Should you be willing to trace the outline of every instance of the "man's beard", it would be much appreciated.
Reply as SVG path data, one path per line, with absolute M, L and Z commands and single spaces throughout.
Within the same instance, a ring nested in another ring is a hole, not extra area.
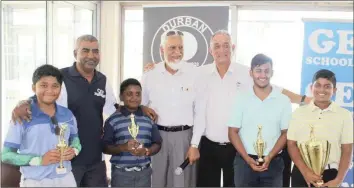
M 166 62 L 166 63 L 171 69 L 175 70 L 179 70 L 182 66 L 183 64 L 181 60 L 178 60 L 174 62 Z

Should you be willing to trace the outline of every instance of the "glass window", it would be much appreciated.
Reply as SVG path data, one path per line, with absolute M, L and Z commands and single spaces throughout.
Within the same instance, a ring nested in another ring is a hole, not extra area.
M 27 98 L 33 94 L 31 87 L 32 83 L 31 82 L 32 74 L 36 67 L 46 63 L 46 3 L 30 1 L 16 2 L 6 1 L 8 2 L 2 2 L 2 37 L 3 41 L 2 48 L 2 75 L 2 109 L 2 138 L 4 139 L 6 133 L 12 110 L 19 101 Z
M 84 34 L 93 34 L 93 11 L 76 6 L 72 4 L 58 1 L 59 2 L 53 2 L 53 65 L 59 68 L 67 67 L 72 65 L 75 60 L 73 53 L 76 38 Z

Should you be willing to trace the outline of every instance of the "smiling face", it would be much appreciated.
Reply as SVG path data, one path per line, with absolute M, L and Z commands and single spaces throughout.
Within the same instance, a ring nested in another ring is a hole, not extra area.
M 210 52 L 216 64 L 230 63 L 233 51 L 234 51 L 235 46 L 233 45 L 232 45 L 230 36 L 226 34 L 222 33 L 218 34 L 217 34 L 212 38 L 211 43 L 211 45 Z
M 140 86 L 136 85 L 130 85 L 128 86 L 127 86 L 123 93 L 120 96 L 121 99 L 124 103 L 124 107 L 125 105 L 128 109 L 135 110 L 138 108 L 141 103 L 142 97 L 141 95 L 142 91 Z
M 331 81 L 325 78 L 318 78 L 313 84 L 311 87 L 312 94 L 314 98 L 315 103 L 326 103 L 330 102 L 333 95 L 336 91 L 338 89 L 336 89 Z
M 270 62 L 268 62 L 266 63 L 255 67 L 251 70 L 250 71 L 250 75 L 253 79 L 254 83 L 254 87 L 255 86 L 259 88 L 265 88 L 269 86 L 270 84 L 270 78 L 272 77 L 273 73 L 272 66 Z
M 36 94 L 39 103 L 43 103 L 47 105 L 50 105 L 54 103 L 58 98 L 61 90 L 61 86 L 56 77 L 50 76 L 42 76 L 32 87 L 33 92 Z

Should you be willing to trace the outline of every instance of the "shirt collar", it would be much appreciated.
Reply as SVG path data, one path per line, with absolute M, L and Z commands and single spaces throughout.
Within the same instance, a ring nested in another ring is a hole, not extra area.
M 235 71 L 235 67 L 233 62 L 231 62 L 229 67 L 227 71 L 227 73 L 233 73 Z M 218 74 L 217 67 L 215 61 L 212 63 L 211 73 L 213 73 Z
M 325 109 L 322 111 L 329 111 L 336 112 L 336 110 L 337 104 L 336 106 L 335 102 L 332 101 L 330 105 Z M 321 110 L 319 107 L 314 104 L 314 100 L 310 100 L 312 101 L 309 103 L 309 106 L 312 112 L 316 110 Z
M 268 99 L 277 98 L 279 96 L 280 92 L 276 91 L 275 90 L 273 87 L 270 93 L 266 98 L 266 101 Z M 254 91 L 253 87 L 251 87 L 250 90 L 250 92 L 253 96 L 258 98 L 258 95 L 257 97 Z
M 158 63 L 156 66 L 155 64 L 157 71 L 158 71 L 162 73 L 165 73 L 169 71 L 166 70 L 165 63 L 166 62 L 162 62 Z M 182 62 L 180 63 L 184 63 L 183 64 L 179 70 L 174 74 L 177 75 L 186 71 L 186 65 L 184 65 L 188 62 Z
M 82 76 L 78 71 L 76 67 L 76 63 L 78 62 L 74 62 L 72 66 L 70 67 L 69 68 L 69 74 L 74 77 L 82 77 Z M 97 78 L 97 79 L 101 77 L 101 73 L 100 75 L 95 69 L 94 71 L 94 75 L 93 80 Z
M 134 112 L 127 111 L 129 110 L 124 106 L 121 106 L 120 112 L 125 116 L 128 116 L 132 113 L 136 116 L 142 116 L 144 115 L 142 110 L 141 107 L 137 107 L 139 108 Z
M 39 108 L 37 98 L 35 97 L 33 101 L 32 99 L 31 107 L 32 115 L 35 117 L 37 117 L 41 115 L 41 114 L 48 115 L 46 114 Z M 58 107 L 56 103 L 54 103 L 55 107 L 55 116 L 58 115 L 64 115 L 64 112 L 59 108 Z

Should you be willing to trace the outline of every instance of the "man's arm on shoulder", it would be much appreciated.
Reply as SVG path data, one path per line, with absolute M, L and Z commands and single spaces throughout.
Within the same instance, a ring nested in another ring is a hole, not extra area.
M 288 89 L 278 87 L 282 93 L 283 94 L 287 96 L 288 96 L 292 103 L 301 104 L 301 102 L 303 95 L 301 95 L 291 92 L 293 91 L 286 90 Z M 304 99 L 304 103 L 306 104 L 311 103 L 309 102 L 313 99 L 311 97 L 307 97 L 307 95 Z

